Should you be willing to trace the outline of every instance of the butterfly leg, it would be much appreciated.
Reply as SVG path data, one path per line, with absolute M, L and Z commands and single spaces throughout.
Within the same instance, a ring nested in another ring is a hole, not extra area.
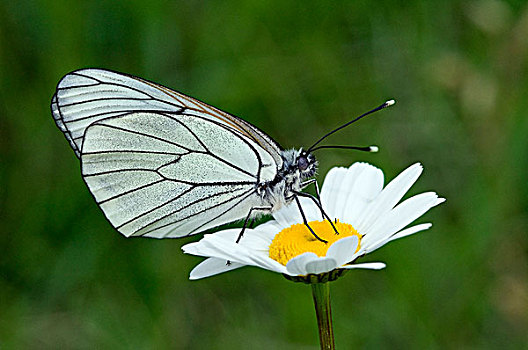
M 268 211 L 268 212 L 273 208 L 269 207 L 252 207 L 249 211 L 244 222 L 244 224 L 236 240 L 237 245 L 238 244 L 243 236 L 243 235 L 245 231 L 248 226 L 252 226 L 254 220 L 251 216 L 254 210 L 257 211 L 257 210 Z M 231 265 L 231 261 L 227 259 L 226 264 L 227 265 Z M 251 222 L 250 220 L 251 217 Z
M 324 243 L 328 243 L 329 242 L 319 237 L 313 230 L 309 225 L 303 210 L 297 195 L 295 195 L 293 196 L 296 202 L 302 216 L 304 225 L 308 228 L 314 237 L 318 240 Z
M 320 189 L 317 181 L 313 182 L 315 183 L 316 196 L 319 201 L 320 201 Z
M 300 196 L 305 197 L 310 199 L 317 205 L 320 210 L 322 215 L 323 215 L 323 219 L 324 219 L 328 220 L 336 234 L 340 234 L 339 233 L 334 225 L 334 224 L 328 215 L 327 215 L 322 206 L 319 199 L 308 193 L 295 191 L 294 193 L 298 196 Z
M 315 189 L 316 193 L 316 197 L 320 204 L 320 191 L 318 183 L 316 179 L 311 179 L 301 183 L 301 189 L 303 189 L 312 184 L 314 184 Z M 326 219 L 325 218 L 323 211 L 321 212 L 322 216 L 322 220 Z
M 317 191 L 318 189 L 317 182 L 315 178 L 311 178 L 313 179 L 310 179 L 301 183 L 300 186 L 301 189 L 303 189 L 312 184 L 315 183 L 317 187 Z
M 244 224 L 237 238 L 236 243 L 239 243 L 247 227 L 252 225 L 248 225 L 249 222 L 252 215 L 253 211 L 259 211 L 257 210 L 270 212 L 272 208 L 270 207 L 252 207 L 249 211 L 244 222 Z M 251 222 L 252 224 L 254 220 L 251 220 Z
M 319 200 L 320 198 L 320 191 L 318 183 L 316 179 L 311 179 L 301 183 L 300 188 L 303 189 L 312 184 L 316 185 L 315 186 L 316 196 Z

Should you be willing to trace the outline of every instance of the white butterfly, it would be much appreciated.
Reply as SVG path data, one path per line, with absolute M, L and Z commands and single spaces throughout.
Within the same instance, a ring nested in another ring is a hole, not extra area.
M 308 180 L 316 173 L 317 163 L 311 151 L 326 136 L 350 124 L 350 122 L 326 135 L 307 150 L 285 150 L 269 136 L 248 122 L 188 96 L 140 78 L 101 69 L 83 69 L 69 73 L 59 82 L 51 104 L 52 113 L 57 125 L 66 137 L 81 163 L 82 176 L 94 198 L 112 225 L 125 236 L 140 236 L 162 238 L 192 235 L 217 226 L 245 218 L 244 229 L 252 216 L 269 213 L 295 200 L 299 203 L 297 196 L 311 196 L 300 191 L 315 180 Z M 389 101 L 365 115 L 395 103 Z M 368 147 L 359 149 L 375 151 Z M 338 146 L 319 146 L 323 148 Z

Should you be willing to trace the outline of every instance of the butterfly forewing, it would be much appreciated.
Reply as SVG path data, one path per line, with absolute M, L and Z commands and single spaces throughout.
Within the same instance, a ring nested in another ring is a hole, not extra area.
M 82 69 L 68 74 L 59 82 L 56 93 L 52 100 L 52 112 L 55 120 L 60 129 L 64 132 L 76 154 L 79 158 L 85 131 L 87 127 L 95 122 L 109 117 L 113 117 L 132 112 L 144 111 L 159 112 L 169 112 L 197 114 L 231 128 L 245 137 L 254 141 L 261 149 L 269 154 L 279 166 L 283 163 L 280 155 L 281 147 L 271 138 L 254 126 L 237 117 L 213 107 L 193 98 L 146 80 L 139 78 L 111 71 L 98 69 Z

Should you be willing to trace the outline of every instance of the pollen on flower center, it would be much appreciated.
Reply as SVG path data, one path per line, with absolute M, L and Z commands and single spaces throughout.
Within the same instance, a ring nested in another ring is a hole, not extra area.
M 269 247 L 269 257 L 286 266 L 288 261 L 297 256 L 307 252 L 314 252 L 318 257 L 325 256 L 329 247 L 338 240 L 347 237 L 355 235 L 360 239 L 362 238 L 355 229 L 350 224 L 338 222 L 333 223 L 339 233 L 340 234 L 336 234 L 330 223 L 326 221 L 311 221 L 308 224 L 321 239 L 328 241 L 327 244 L 315 238 L 308 228 L 303 224 L 296 224 L 282 230 L 275 236 Z

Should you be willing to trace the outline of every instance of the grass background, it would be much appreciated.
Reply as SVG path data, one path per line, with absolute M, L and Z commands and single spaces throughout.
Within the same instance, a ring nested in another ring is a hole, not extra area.
M 188 281 L 188 273 L 201 259 L 183 255 L 179 247 L 200 237 L 171 240 L 125 239 L 110 227 L 82 182 L 77 159 L 51 118 L 49 103 L 58 80 L 69 71 L 85 67 L 108 68 L 144 77 L 194 96 L 248 120 L 263 129 L 285 147 L 308 146 L 323 133 L 392 97 L 398 104 L 334 135 L 329 144 L 380 145 L 378 155 L 336 150 L 319 152 L 321 180 L 330 167 L 364 160 L 383 168 L 388 180 L 416 160 L 422 162 L 426 170 L 410 194 L 434 190 L 449 200 L 418 221 L 435 223 L 431 230 L 394 243 L 372 254 L 368 260 L 387 262 L 385 271 L 355 271 L 331 285 L 336 339 L 339 348 L 472 349 L 521 349 L 528 343 L 528 184 L 528 3 L 519 0 L 353 1 L 262 2 L 258 1 L 83 1 L 9 0 L 0 2 L 0 348 L 107 348 L 316 349 L 318 344 L 315 318 L 309 286 L 291 283 L 277 274 L 250 268 L 199 281 Z

